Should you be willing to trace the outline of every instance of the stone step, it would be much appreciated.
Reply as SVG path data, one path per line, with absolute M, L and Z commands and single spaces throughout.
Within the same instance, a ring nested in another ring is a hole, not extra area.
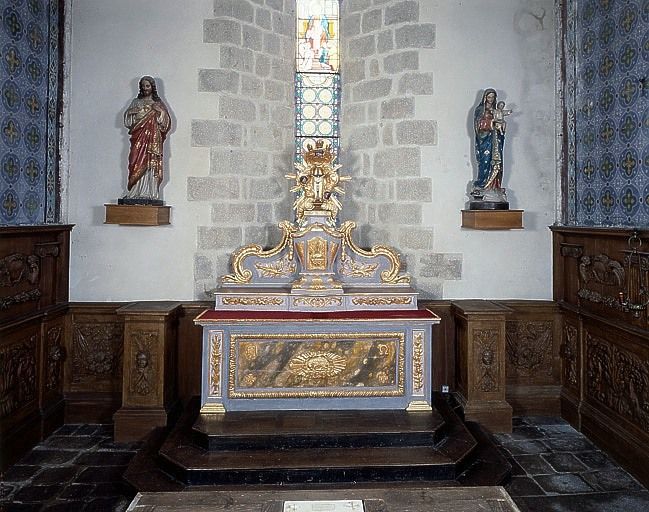
M 349 447 L 433 446 L 442 439 L 445 423 L 440 414 L 435 411 L 428 413 L 412 413 L 400 411 L 331 411 L 231 412 L 220 415 L 199 415 L 193 427 L 193 439 L 195 444 L 207 450 L 247 450 L 294 449 L 336 447 L 340 448 Z

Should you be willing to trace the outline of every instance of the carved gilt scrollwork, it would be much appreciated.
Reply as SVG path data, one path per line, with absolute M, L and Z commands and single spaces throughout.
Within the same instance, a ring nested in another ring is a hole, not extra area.
M 116 379 L 122 374 L 123 330 L 123 323 L 74 323 L 73 327 L 72 356 L 72 381 L 78 383 L 98 377 Z
M 16 343 L 0 347 L 0 418 L 7 417 L 17 410 L 35 400 L 37 396 L 36 379 L 36 351 L 38 338 L 35 334 L 26 339 Z
M 221 373 L 222 351 L 222 347 L 223 333 L 219 331 L 220 332 L 211 332 L 209 337 L 210 351 L 210 357 L 209 361 L 210 367 L 209 374 L 210 382 L 209 389 L 210 395 L 221 397 Z
M 424 386 L 424 334 L 420 331 L 415 331 L 413 334 L 413 392 L 417 394 L 422 393 Z
M 131 340 L 133 344 L 134 360 L 131 369 L 129 392 L 143 396 L 149 395 L 154 389 L 158 369 L 155 360 L 159 339 L 159 335 L 157 331 L 144 331 L 141 330 L 132 332 L 131 336 Z
M 507 321 L 506 326 L 506 333 L 507 361 L 517 372 L 526 375 L 531 375 L 541 373 L 551 377 L 552 371 L 553 322 L 549 321 Z
M 474 340 L 476 344 L 478 359 L 475 363 L 477 363 L 478 372 L 480 375 L 478 382 L 478 390 L 485 392 L 493 392 L 498 391 L 497 372 L 498 372 L 497 349 L 497 345 L 499 333 L 498 329 L 485 328 L 487 329 L 477 329 L 473 331 Z

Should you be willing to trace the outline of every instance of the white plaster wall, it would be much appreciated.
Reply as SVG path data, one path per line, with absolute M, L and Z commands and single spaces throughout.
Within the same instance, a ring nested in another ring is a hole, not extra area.
M 68 222 L 76 224 L 72 239 L 70 295 L 72 301 L 194 299 L 193 259 L 196 247 L 197 226 L 210 223 L 209 205 L 187 201 L 186 178 L 209 173 L 209 149 L 191 147 L 191 120 L 211 117 L 216 106 L 210 93 L 197 93 L 198 68 L 216 67 L 219 55 L 202 40 L 202 22 L 212 14 L 213 1 L 201 0 L 180 3 L 175 0 L 70 0 L 71 27 L 68 145 L 69 153 Z M 554 220 L 554 24 L 552 0 L 426 0 L 421 2 L 421 20 L 436 23 L 436 49 L 423 52 L 421 70 L 435 72 L 435 96 L 417 101 L 417 118 L 438 120 L 438 146 L 424 148 L 425 162 L 422 174 L 433 178 L 433 203 L 424 210 L 425 223 L 435 226 L 435 252 L 463 253 L 462 280 L 445 283 L 444 298 L 551 298 L 551 259 L 549 226 Z M 103 225 L 104 203 L 115 201 L 124 191 L 128 142 L 121 115 L 137 91 L 137 79 L 146 73 L 156 77 L 160 94 L 172 113 L 174 126 L 165 146 L 167 160 L 164 199 L 172 208 L 172 225 L 164 227 L 134 227 Z M 505 152 L 505 180 L 512 208 L 525 209 L 525 230 L 502 233 L 460 229 L 460 212 L 466 200 L 465 190 L 473 174 L 471 120 L 479 89 L 495 87 L 517 114 L 510 117 Z M 526 10 L 538 15 L 545 9 L 543 25 Z
M 218 55 L 203 43 L 202 20 L 211 15 L 213 4 L 210 0 L 179 2 L 175 0 L 71 0 L 72 43 L 70 56 L 69 109 L 69 195 L 68 222 L 76 224 L 72 234 L 70 295 L 72 301 L 84 301 L 193 299 L 193 255 L 195 251 L 197 226 L 206 223 L 210 216 L 209 206 L 187 202 L 186 176 L 206 173 L 209 166 L 209 148 L 191 148 L 191 119 L 200 117 L 216 108 L 209 96 L 197 92 L 198 68 L 213 66 Z M 122 123 L 122 113 L 137 93 L 138 78 L 146 74 L 156 77 L 160 95 L 172 113 L 173 127 L 165 145 L 166 165 L 163 193 L 165 203 L 171 206 L 171 226 L 133 227 L 104 224 L 104 203 L 113 202 L 125 192 L 128 138 Z
M 528 298 L 551 299 L 551 235 L 548 226 L 554 222 L 555 189 L 554 58 L 554 8 L 552 0 L 430 0 L 422 3 L 422 20 L 436 23 L 436 48 L 422 53 L 421 71 L 433 70 L 435 76 L 435 95 L 417 102 L 416 117 L 436 119 L 438 124 L 438 145 L 424 149 L 422 174 L 433 176 L 433 204 L 424 213 L 424 220 L 435 227 L 435 252 L 463 252 L 462 279 L 444 284 L 444 298 Z M 511 209 L 523 209 L 525 229 L 521 231 L 481 231 L 461 228 L 460 210 L 465 206 L 467 185 L 475 176 L 473 149 L 473 110 L 479 99 L 479 91 L 492 86 L 515 112 L 508 119 L 504 164 L 504 181 Z

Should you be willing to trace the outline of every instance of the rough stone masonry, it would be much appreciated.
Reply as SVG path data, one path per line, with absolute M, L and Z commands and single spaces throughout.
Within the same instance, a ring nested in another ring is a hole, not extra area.
M 215 0 L 213 16 L 203 22 L 203 41 L 214 48 L 220 62 L 217 68 L 198 69 L 198 91 L 215 97 L 213 115 L 192 121 L 192 146 L 210 148 L 210 166 L 207 174 L 188 178 L 187 187 L 188 199 L 211 205 L 211 224 L 198 227 L 194 274 L 196 298 L 205 298 L 204 290 L 213 288 L 219 276 L 229 271 L 229 255 L 242 244 L 257 243 L 266 247 L 279 239 L 278 221 L 293 218 L 285 173 L 292 169 L 294 145 L 294 106 L 295 0 Z M 424 224 L 424 209 L 432 203 L 433 170 L 422 161 L 421 147 L 437 144 L 437 122 L 417 117 L 415 101 L 420 95 L 434 101 L 433 72 L 420 69 L 421 52 L 434 51 L 436 26 L 420 21 L 421 2 L 414 0 L 344 0 L 341 7 L 341 77 L 342 81 L 341 160 L 345 173 L 355 177 L 348 185 L 341 217 L 358 222 L 359 243 L 367 247 L 378 243 L 394 245 L 400 252 L 423 297 L 441 298 L 444 280 L 461 279 L 462 255 L 434 253 L 433 226 Z

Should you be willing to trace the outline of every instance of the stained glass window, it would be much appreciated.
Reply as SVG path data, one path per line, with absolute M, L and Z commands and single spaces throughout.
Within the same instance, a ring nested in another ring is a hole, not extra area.
M 296 160 L 301 162 L 301 154 L 307 143 L 312 142 L 317 139 L 327 139 L 331 144 L 337 156 L 338 151 L 340 95 L 339 54 L 339 9 L 338 0 L 297 0 L 296 61 L 295 87 L 296 121 Z

